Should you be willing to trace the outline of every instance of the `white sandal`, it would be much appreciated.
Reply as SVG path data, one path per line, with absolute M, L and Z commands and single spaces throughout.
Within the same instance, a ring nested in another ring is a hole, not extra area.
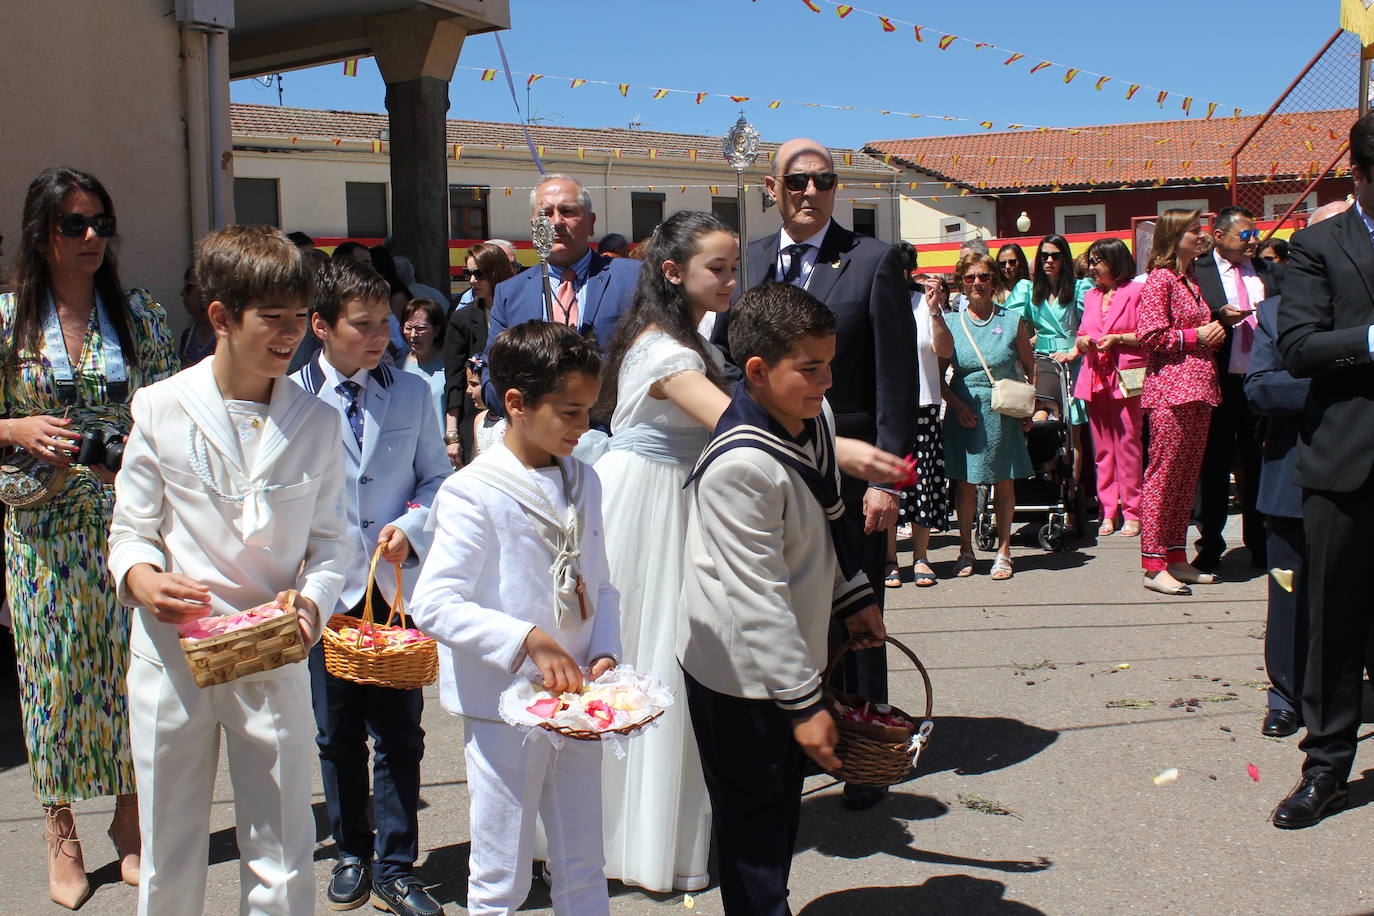
M 1010 557 L 1000 553 L 995 556 L 990 572 L 990 577 L 996 581 L 1005 581 L 1014 577 L 1014 571 L 1012 561 Z

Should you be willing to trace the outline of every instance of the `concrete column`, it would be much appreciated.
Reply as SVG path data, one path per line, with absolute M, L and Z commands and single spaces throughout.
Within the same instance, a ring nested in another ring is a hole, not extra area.
M 467 32 L 459 21 L 430 8 L 368 18 L 367 35 L 387 87 L 386 98 L 390 129 L 391 223 L 395 252 L 413 258 L 418 281 L 445 291 L 449 290 L 449 214 L 445 134 L 449 82 Z

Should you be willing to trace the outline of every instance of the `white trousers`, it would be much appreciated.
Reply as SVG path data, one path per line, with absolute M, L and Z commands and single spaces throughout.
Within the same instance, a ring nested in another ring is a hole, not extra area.
M 526 735 L 506 724 L 466 719 L 465 755 L 471 807 L 470 822 L 471 843 L 468 912 L 474 916 L 512 916 L 524 901 L 530 889 L 536 816 L 541 817 L 548 834 L 553 910 L 560 916 L 601 916 L 610 912 L 601 831 L 601 743 L 566 740 L 562 749 L 556 751 L 544 736 Z
M 314 726 L 307 664 L 295 663 L 285 675 L 262 681 L 235 682 L 206 688 L 196 686 L 188 670 L 172 670 L 133 655 L 128 676 L 131 740 L 139 794 L 139 815 L 142 840 L 138 916 L 194 916 L 203 912 L 208 860 L 209 818 L 223 731 L 235 801 L 236 831 L 240 855 L 240 915 L 245 916 L 311 916 L 315 907 L 314 849 L 316 824 L 310 806 L 314 762 Z

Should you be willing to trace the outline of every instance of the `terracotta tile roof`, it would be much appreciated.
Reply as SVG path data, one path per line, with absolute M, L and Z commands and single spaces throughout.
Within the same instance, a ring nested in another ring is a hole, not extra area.
M 918 169 L 935 177 L 973 190 L 1001 191 L 1118 185 L 1178 184 L 1229 179 L 1231 152 L 1261 120 L 1258 116 L 1088 126 L 1056 131 L 1023 130 L 949 136 L 870 141 L 863 150 L 885 161 Z M 1240 179 L 1305 175 L 1315 162 L 1319 172 L 1337 155 L 1357 114 L 1353 109 L 1281 113 L 1266 123 L 1239 158 Z
M 720 137 L 628 129 L 554 127 L 534 124 L 529 128 L 535 144 L 552 150 L 573 151 L 580 149 L 603 156 L 609 151 L 620 150 L 624 156 L 644 159 L 652 148 L 659 159 L 688 160 L 695 150 L 701 162 L 723 165 Z M 376 140 L 389 125 L 387 114 L 377 113 L 322 110 L 236 103 L 231 105 L 232 134 L 236 137 L 298 137 L 302 139 Z M 519 124 L 449 119 L 446 130 L 446 143 L 517 150 L 525 148 L 524 134 Z M 835 148 L 832 152 L 842 170 L 869 173 L 885 178 L 895 176 L 896 170 L 856 150 Z M 764 153 L 778 149 L 779 143 L 761 143 Z

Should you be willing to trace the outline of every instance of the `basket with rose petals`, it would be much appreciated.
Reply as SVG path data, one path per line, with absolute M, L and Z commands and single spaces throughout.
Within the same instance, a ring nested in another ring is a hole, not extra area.
M 334 614 L 327 623 L 323 635 L 326 671 L 335 676 L 361 684 L 406 689 L 421 687 L 432 683 L 438 675 L 437 644 L 432 638 L 406 625 L 400 567 L 396 565 L 396 598 L 384 624 L 375 622 L 372 606 L 377 565 L 383 553 L 380 545 L 373 555 L 370 566 L 363 615 L 359 618 L 344 614 Z M 394 615 L 399 615 L 400 626 L 390 625 Z
M 287 592 L 284 603 L 273 602 L 236 614 L 204 617 L 178 626 L 180 642 L 197 685 L 203 687 L 226 683 L 247 675 L 270 670 L 305 659 L 307 651 L 299 626 L 299 614 L 294 605 L 296 594 L 295 590 Z

